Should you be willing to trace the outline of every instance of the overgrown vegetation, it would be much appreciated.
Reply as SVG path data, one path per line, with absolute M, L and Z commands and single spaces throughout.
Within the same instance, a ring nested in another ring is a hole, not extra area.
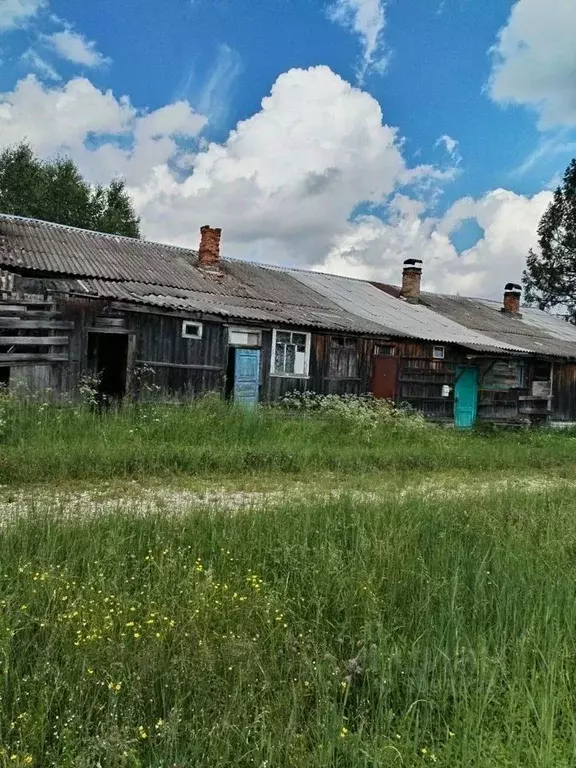
M 576 718 L 573 706 L 576 586 L 574 501 L 562 491 L 527 493 L 517 491 L 456 499 L 389 498 L 378 503 L 322 502 L 282 505 L 244 513 L 193 511 L 181 518 L 134 518 L 119 509 L 109 517 L 77 522 L 34 514 L 3 527 L 0 539 L 0 744 L 0 765 L 116 768 L 150 766 L 319 768 L 405 766 L 563 768 L 573 765 L 576 742 Z
M 286 474 L 294 479 L 325 471 L 346 473 L 401 472 L 460 470 L 483 471 L 513 469 L 549 470 L 572 473 L 576 460 L 576 438 L 572 433 L 554 434 L 548 431 L 505 432 L 487 437 L 479 433 L 464 434 L 425 424 L 419 416 L 383 405 L 362 403 L 362 399 L 324 400 L 329 406 L 299 410 L 267 407 L 249 413 L 208 395 L 188 405 L 133 405 L 102 412 L 90 406 L 63 406 L 29 401 L 6 394 L 0 397 L 0 484 L 26 484 L 50 481 L 161 477 L 176 475 L 235 477 L 267 472 Z
M 89 398 L 93 387 L 85 383 L 87 405 L 58 406 L 4 395 L 0 398 L 0 482 L 6 486 L 0 494 L 0 765 L 47 768 L 377 768 L 437 766 L 479 768 L 572 768 L 576 751 L 575 678 L 576 502 L 573 494 L 576 436 L 543 431 L 463 434 L 424 424 L 417 415 L 363 398 L 338 399 L 291 395 L 283 405 L 248 412 L 207 396 L 187 406 L 144 405 L 99 412 Z M 189 493 L 188 507 L 170 510 L 170 492 L 154 508 L 143 505 L 154 476 L 167 485 L 190 475 L 218 490 L 211 502 Z M 100 481 L 85 510 L 54 493 L 68 483 L 116 479 L 139 479 L 145 489 L 115 491 Z M 276 488 L 253 507 L 228 502 L 224 481 Z M 346 478 L 365 478 L 353 491 Z

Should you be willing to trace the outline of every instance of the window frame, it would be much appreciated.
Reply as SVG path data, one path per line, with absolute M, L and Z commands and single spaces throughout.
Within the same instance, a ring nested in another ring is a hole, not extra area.
M 373 350 L 373 356 L 382 357 L 395 357 L 397 348 L 395 345 L 386 343 L 375 343 Z M 388 351 L 386 352 L 382 351 L 385 347 Z
M 432 356 L 433 360 L 445 360 L 445 346 L 439 345 L 434 345 L 432 348 Z
M 236 347 L 249 348 L 253 349 L 262 348 L 262 328 L 253 328 L 238 326 L 227 326 L 228 340 L 228 346 Z M 258 344 L 240 344 L 232 340 L 232 335 L 235 333 L 240 333 L 248 335 L 251 334 L 258 334 Z
M 311 342 L 311 333 L 303 331 L 279 328 L 272 328 L 272 340 L 270 360 L 270 375 L 276 377 L 288 378 L 309 379 Z M 306 339 L 305 343 L 304 360 L 304 373 L 300 374 L 295 372 L 293 373 L 277 372 L 275 369 L 275 358 L 277 339 L 277 333 L 285 333 L 305 335 Z
M 201 322 L 194 320 L 183 320 L 181 328 L 181 336 L 183 339 L 196 340 L 201 340 L 203 336 L 203 325 Z M 187 326 L 189 326 L 192 325 L 196 327 L 198 332 L 195 334 L 191 334 L 187 332 Z
M 328 363 L 328 379 L 335 381 L 356 380 L 360 379 L 359 370 L 360 357 L 358 345 L 358 338 L 353 336 L 341 334 L 330 335 Z M 351 358 L 354 362 L 354 371 L 353 375 L 349 375 L 349 370 L 346 376 L 338 376 L 333 369 L 332 360 L 332 356 L 334 352 L 348 352 L 348 356 L 347 368 Z M 343 344 L 338 344 L 335 340 L 342 340 Z M 347 344 L 346 342 L 353 342 Z

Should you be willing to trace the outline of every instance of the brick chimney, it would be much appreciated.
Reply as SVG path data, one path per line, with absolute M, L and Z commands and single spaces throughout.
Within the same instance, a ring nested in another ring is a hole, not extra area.
M 518 316 L 520 315 L 520 301 L 522 289 L 520 285 L 513 283 L 507 283 L 505 287 L 502 311 L 505 313 Z
M 220 261 L 220 248 L 221 228 L 212 228 L 207 225 L 200 227 L 201 240 L 198 252 L 199 266 L 211 268 L 218 268 Z
M 405 298 L 409 301 L 415 302 L 419 301 L 422 269 L 422 260 L 418 259 L 410 258 L 405 260 L 403 269 L 402 278 L 401 296 Z

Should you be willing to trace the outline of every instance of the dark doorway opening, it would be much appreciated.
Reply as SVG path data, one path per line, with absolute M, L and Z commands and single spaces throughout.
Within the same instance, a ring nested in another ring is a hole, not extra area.
M 123 398 L 126 392 L 127 376 L 128 334 L 90 332 L 89 336 L 88 349 L 88 364 L 93 373 L 99 377 L 98 393 L 103 403 L 107 403 Z
M 10 366 L 4 366 L 0 368 L 0 388 L 5 387 L 3 388 L 8 388 L 10 379 Z
M 234 347 L 228 347 L 228 356 L 226 369 L 225 390 L 225 398 L 232 401 L 234 394 L 235 372 L 236 348 Z

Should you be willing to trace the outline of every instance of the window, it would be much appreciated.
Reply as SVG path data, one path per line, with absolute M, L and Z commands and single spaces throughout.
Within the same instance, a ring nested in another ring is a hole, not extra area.
M 552 367 L 550 362 L 542 361 L 537 361 L 534 363 L 532 387 L 531 394 L 536 397 L 548 398 L 551 393 L 551 389 Z
M 238 327 L 239 328 L 228 328 L 228 345 L 233 346 L 257 347 L 261 346 L 261 335 L 260 331 L 251 329 Z
M 526 388 L 526 364 L 522 361 L 516 362 L 516 388 Z
M 273 329 L 271 374 L 279 376 L 291 376 L 308 377 L 308 371 L 310 348 L 310 333 L 283 331 Z
M 375 346 L 374 354 L 380 356 L 395 356 L 396 351 L 394 346 L 390 345 L 379 344 Z
M 329 378 L 358 378 L 358 347 L 356 339 L 349 337 L 331 337 L 330 344 Z
M 482 389 L 491 390 L 508 391 L 512 389 L 525 388 L 526 384 L 526 368 L 523 361 L 505 360 L 495 360 L 488 368 L 482 377 Z
M 182 337 L 188 339 L 201 339 L 202 335 L 203 327 L 201 323 L 190 321 L 185 320 L 182 324 Z
M 445 356 L 445 348 L 442 346 L 434 346 L 433 349 L 433 358 L 436 359 L 441 359 L 443 360 Z

